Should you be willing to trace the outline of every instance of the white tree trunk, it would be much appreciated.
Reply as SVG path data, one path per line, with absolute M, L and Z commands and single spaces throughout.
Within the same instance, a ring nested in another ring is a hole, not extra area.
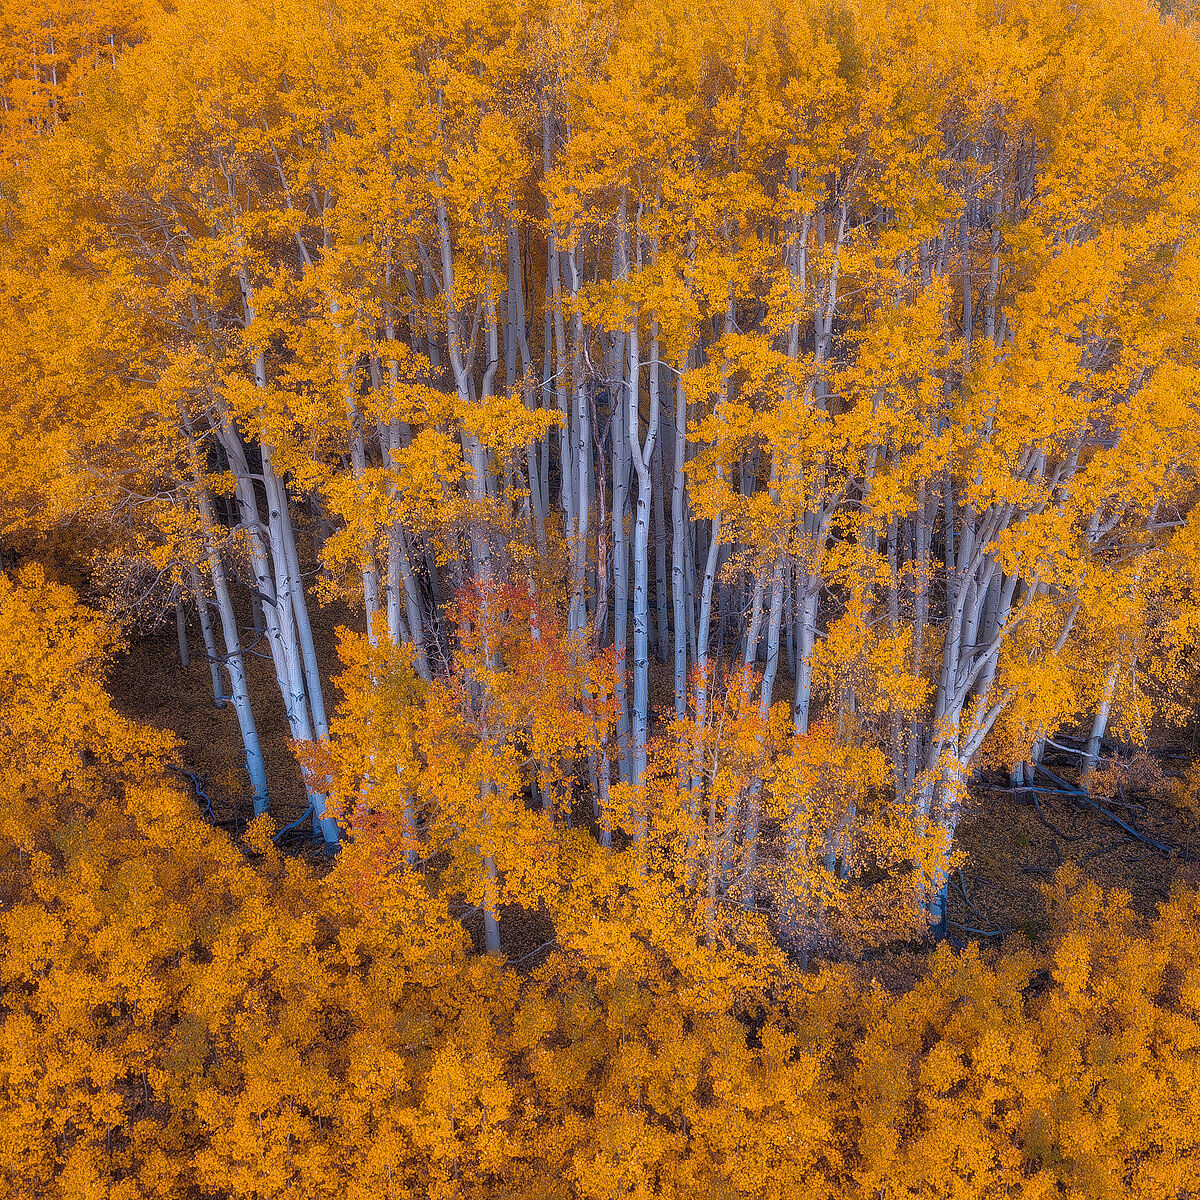
M 565 256 L 572 303 L 572 369 L 574 393 L 574 425 L 572 443 L 574 458 L 572 473 L 575 489 L 573 538 L 571 545 L 570 597 L 568 627 L 572 636 L 578 639 L 583 637 L 587 621 L 585 590 L 587 564 L 591 479 L 591 442 L 589 406 L 583 369 L 584 335 L 582 316 L 575 304 L 579 288 L 579 278 L 573 251 Z
M 674 652 L 674 692 L 676 717 L 681 720 L 687 715 L 687 620 L 684 606 L 691 602 L 688 585 L 685 547 L 687 532 L 685 525 L 685 477 L 684 470 L 686 451 L 687 404 L 683 378 L 687 359 L 681 359 L 675 390 L 675 407 L 671 511 L 672 515 L 672 582 L 671 591 L 673 614 Z
M 225 694 L 220 671 L 221 659 L 218 653 L 209 607 L 209 602 L 199 572 L 195 567 L 190 567 L 189 576 L 196 599 L 199 619 L 213 686 L 214 703 L 217 708 L 223 708 L 229 699 Z
M 653 479 L 650 463 L 657 434 L 659 415 L 659 382 L 657 325 L 652 325 L 649 370 L 649 408 L 646 439 L 642 444 L 639 428 L 637 311 L 632 320 L 630 369 L 632 379 L 629 395 L 628 426 L 630 453 L 638 481 L 638 491 L 634 535 L 634 690 L 632 713 L 633 751 L 632 781 L 639 785 L 644 783 L 647 760 L 648 705 L 649 701 L 649 650 L 648 627 L 649 542 Z
M 1087 746 L 1087 751 L 1082 763 L 1082 774 L 1086 775 L 1095 771 L 1100 760 L 1103 740 L 1106 732 L 1119 674 L 1119 662 L 1114 660 L 1106 676 L 1100 703 L 1094 715 Z
M 230 695 L 236 714 L 243 743 L 246 766 L 251 783 L 253 810 L 255 817 L 268 813 L 269 799 L 264 760 L 248 691 L 242 649 L 236 616 L 229 592 L 224 565 L 219 550 L 212 541 L 215 522 L 207 493 L 200 494 L 200 513 L 205 526 L 209 567 L 225 644 L 224 662 L 230 681 Z M 200 583 L 197 571 L 195 582 Z
M 694 721 L 695 731 L 692 776 L 692 795 L 698 799 L 703 777 L 703 738 L 708 719 L 708 703 L 711 687 L 711 669 L 709 654 L 713 590 L 717 578 L 721 547 L 721 519 L 719 514 L 713 519 L 701 589 L 700 610 L 696 626 Z M 717 478 L 721 480 L 723 473 L 722 466 L 717 464 Z
M 767 654 L 760 695 L 759 718 L 764 727 L 769 715 L 778 667 L 786 572 L 783 562 L 776 562 L 773 573 L 767 633 Z M 745 854 L 742 884 L 742 902 L 745 910 L 750 911 L 756 907 L 756 875 L 757 851 L 761 814 L 761 779 L 755 778 L 751 786 L 748 802 L 745 838 Z M 758 742 L 762 745 L 762 734 Z
M 820 592 L 813 580 L 798 573 L 797 588 L 798 601 L 796 667 L 796 685 L 793 712 L 793 728 L 797 735 L 807 734 L 810 720 L 812 679 L 812 657 L 815 644 L 817 606 Z
M 309 702 L 314 732 L 318 738 L 327 739 L 329 734 L 315 644 L 303 584 L 286 489 L 272 465 L 269 448 L 263 447 L 264 476 L 268 484 L 268 494 L 273 488 L 279 503 L 270 507 L 272 518 L 278 521 L 278 541 L 283 550 L 283 559 L 289 581 L 289 592 L 299 641 L 306 694 Z
M 174 602 L 174 607 L 176 622 L 177 642 L 181 668 L 185 670 L 190 666 L 190 659 L 185 611 L 182 596 L 176 595 Z

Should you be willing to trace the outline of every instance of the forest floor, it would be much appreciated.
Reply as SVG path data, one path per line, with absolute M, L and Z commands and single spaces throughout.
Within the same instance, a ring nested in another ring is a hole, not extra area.
M 1042 889 L 1060 862 L 1075 860 L 1084 875 L 1106 888 L 1125 888 L 1136 911 L 1150 916 L 1178 874 L 1200 883 L 1200 835 L 1168 801 L 1135 791 L 1103 803 L 1110 817 L 1064 793 L 1014 793 L 1001 785 L 1001 777 L 986 775 L 973 789 L 956 837 L 966 861 L 951 883 L 949 907 L 950 936 L 960 943 L 971 938 L 996 947 L 1013 934 L 1037 942 L 1049 927 Z M 194 774 L 212 803 L 212 818 L 236 835 L 244 828 L 250 813 L 238 728 L 233 708 L 216 709 L 198 628 L 191 628 L 192 662 L 182 670 L 173 626 L 156 633 L 131 637 L 128 649 L 115 663 L 110 682 L 116 705 L 125 715 L 169 731 L 179 739 L 177 766 Z M 280 827 L 303 816 L 306 806 L 299 769 L 289 747 L 286 718 L 264 645 L 247 657 L 247 668 L 271 790 L 272 813 Z M 515 910 L 502 913 L 502 941 L 510 961 L 531 961 L 553 940 L 553 929 L 546 915 Z M 350 614 L 330 605 L 314 620 L 318 657 L 325 679 L 338 675 L 335 627 L 350 620 Z M 922 952 L 912 947 L 898 948 L 884 960 L 872 955 L 871 972 L 902 987 L 921 971 Z M 670 704 L 669 670 L 661 668 L 652 682 L 652 703 Z M 288 841 L 292 851 L 325 861 L 300 830 Z M 1067 757 L 1048 759 L 1051 771 L 1072 785 L 1077 780 Z M 1165 853 L 1123 829 L 1112 816 L 1172 851 Z M 465 915 L 464 923 L 477 942 L 482 940 L 478 913 Z M 325 699 L 332 713 L 340 697 L 332 686 Z M 1037 784 L 1053 789 L 1059 785 L 1039 776 Z

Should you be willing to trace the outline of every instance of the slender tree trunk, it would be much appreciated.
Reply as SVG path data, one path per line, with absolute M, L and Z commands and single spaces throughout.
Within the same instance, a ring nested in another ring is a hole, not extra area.
M 799 575 L 803 583 L 802 587 L 798 582 L 799 610 L 797 623 L 796 684 L 793 714 L 794 732 L 798 735 L 807 735 L 810 719 L 812 681 L 813 653 L 815 645 L 817 608 L 819 593 L 811 579 Z
M 272 527 L 277 527 L 277 534 L 272 531 L 272 541 L 282 548 L 282 555 L 277 564 L 281 563 L 288 582 L 289 601 L 294 617 L 300 650 L 303 677 L 315 735 L 323 740 L 328 738 L 328 726 L 312 628 L 309 617 L 286 490 L 272 463 L 270 448 L 263 445 L 263 470 L 268 492 L 269 517 Z
M 676 717 L 681 720 L 687 715 L 687 619 L 685 608 L 691 601 L 687 581 L 684 472 L 686 449 L 687 405 L 683 379 L 687 359 L 681 358 L 675 390 L 675 413 L 673 447 L 674 454 L 672 484 L 672 595 L 674 647 L 674 692 Z
M 270 445 L 260 441 L 268 514 L 266 530 L 275 571 L 273 581 L 253 484 L 241 440 L 224 410 L 216 431 L 234 472 L 236 489 L 259 598 L 264 602 L 264 622 L 293 740 L 310 741 L 314 739 L 313 723 L 306 700 L 303 657 L 311 666 L 323 736 L 327 736 L 319 680 L 303 596 L 285 491 L 270 461 Z M 327 810 L 326 797 L 305 780 L 316 836 L 323 838 L 327 852 L 335 852 L 340 838 L 336 821 Z M 239 275 L 247 328 L 255 318 L 249 275 L 243 267 Z M 264 354 L 259 353 L 254 360 L 254 383 L 261 390 L 268 386 Z M 303 653 L 298 643 L 297 631 L 308 639 Z M 299 589 L 297 612 L 292 572 Z
M 338 332 L 338 348 L 337 352 L 339 380 L 348 421 L 352 476 L 358 485 L 362 486 L 366 470 L 366 455 L 362 422 L 355 396 L 356 384 L 353 366 L 347 359 L 338 303 L 330 299 L 329 308 Z M 361 573 L 367 637 L 372 646 L 377 646 L 379 638 L 379 599 L 378 576 L 373 545 L 359 548 L 362 559 Z M 298 572 L 295 584 L 300 585 Z
M 499 922 L 499 914 L 493 898 L 497 890 L 498 882 L 497 866 L 493 857 L 485 854 L 482 858 L 482 866 L 485 878 L 486 895 L 482 910 L 486 953 L 493 956 L 499 956 L 501 952 Z M 484 807 L 485 813 L 490 806 L 490 788 L 485 784 Z
M 285 700 L 294 739 L 305 742 L 328 737 L 328 730 L 318 735 L 310 710 L 305 685 L 306 676 L 298 631 L 299 626 L 297 604 L 304 604 L 302 595 L 297 596 L 289 568 L 280 509 L 282 488 L 264 449 L 264 478 L 268 480 L 268 530 L 271 541 L 271 555 L 275 565 L 275 601 L 286 664 L 286 677 L 291 689 Z M 326 796 L 311 781 L 305 780 L 316 826 L 329 852 L 335 851 L 340 836 L 336 821 L 328 812 Z
M 177 595 L 174 601 L 174 607 L 176 622 L 177 641 L 181 668 L 185 670 L 190 667 L 190 659 L 187 630 L 187 620 L 182 597 Z
M 579 639 L 583 637 L 587 621 L 585 591 L 589 530 L 591 442 L 589 405 L 583 369 L 584 339 L 582 316 L 574 302 L 579 290 L 579 278 L 573 251 L 566 256 L 572 300 L 572 369 L 574 393 L 574 448 L 575 461 L 572 474 L 577 488 L 574 509 L 574 538 L 571 548 L 571 562 L 569 628 L 573 637 Z
M 752 694 L 754 665 L 757 657 L 757 649 L 762 623 L 764 584 L 761 571 L 754 574 L 749 612 L 749 619 L 743 644 L 741 690 L 741 711 L 746 712 Z
M 292 584 L 293 605 L 297 623 L 306 686 L 315 732 L 319 738 L 328 739 L 329 732 L 314 637 L 299 560 L 294 525 L 291 518 L 286 489 L 282 480 L 275 474 L 275 483 L 280 499 L 281 531 L 288 571 Z M 375 608 L 379 604 L 376 593 Z
M 621 387 L 621 395 L 614 414 L 613 457 L 614 492 L 612 518 L 613 596 L 613 642 L 616 665 L 616 685 L 618 764 L 619 776 L 624 783 L 631 779 L 631 762 L 629 754 L 629 713 L 627 695 L 628 608 L 629 603 L 628 556 L 625 519 L 628 501 L 628 438 L 629 384 Z
M 596 431 L 596 445 L 599 468 L 596 472 L 597 492 L 596 537 L 596 564 L 597 586 L 596 606 L 592 628 L 591 652 L 594 657 L 599 651 L 603 627 L 606 622 L 608 606 L 608 554 L 607 543 L 606 484 L 603 457 L 603 436 L 598 422 L 594 396 L 589 393 L 589 403 L 593 427 Z M 600 845 L 606 848 L 611 847 L 612 835 L 610 816 L 610 789 L 611 766 L 607 734 L 601 735 L 598 753 L 593 753 L 594 772 L 597 788 L 594 814 L 600 826 Z M 604 696 L 593 695 L 598 703 Z
M 578 532 L 575 509 L 580 487 L 575 478 L 575 464 L 571 433 L 571 414 L 568 401 L 567 354 L 561 278 L 561 267 L 554 214 L 547 206 L 547 278 L 544 404 L 549 401 L 548 384 L 553 379 L 556 407 L 560 417 L 559 434 L 560 500 L 564 518 L 564 536 L 568 547 L 573 549 Z M 543 170 L 548 176 L 552 168 L 552 134 L 549 111 L 542 111 Z M 568 581 L 568 627 L 574 619 L 574 599 Z M 553 333 L 554 356 L 552 372 L 550 355 L 551 335 Z
M 709 658 L 709 640 L 711 628 L 712 596 L 717 577 L 721 546 L 721 518 L 719 514 L 713 520 L 701 590 L 700 611 L 696 626 L 697 646 L 696 650 L 694 714 L 695 733 L 692 778 L 693 795 L 699 797 L 703 774 L 702 750 L 704 734 L 708 719 L 708 702 L 711 685 L 711 670 Z M 722 466 L 717 465 L 718 480 L 723 476 Z
M 448 348 L 451 370 L 459 400 L 465 407 L 473 405 L 475 393 L 470 364 L 463 356 L 468 340 L 461 334 L 449 220 L 443 199 L 436 204 Z M 486 453 L 477 436 L 465 428 L 461 434 L 467 492 L 473 511 L 468 521 L 468 536 L 471 546 L 473 572 L 477 581 L 484 582 L 491 577 L 491 545 L 479 511 L 488 494 Z M 482 393 L 485 398 L 490 397 L 495 373 L 498 366 L 498 349 L 494 300 L 489 289 L 486 299 L 486 324 L 487 358 Z
M 223 561 L 213 538 L 216 524 L 208 494 L 202 491 L 199 500 L 200 514 L 205 527 L 210 575 L 212 580 L 225 646 L 224 662 L 230 681 L 230 695 L 238 721 L 243 744 L 246 767 L 251 782 L 254 817 L 266 814 L 270 806 L 264 760 L 248 691 L 238 624 L 230 595 Z
M 409 627 L 403 614 L 404 599 L 400 568 L 401 549 L 399 545 L 399 535 L 397 527 L 393 526 L 388 538 L 387 557 L 387 567 L 385 579 L 386 601 L 386 613 L 389 638 L 395 647 L 413 641 Z
M 388 615 L 389 635 L 396 646 L 406 641 L 413 647 L 414 666 L 420 678 L 427 681 L 432 678 L 424 637 L 424 622 L 419 588 L 412 568 L 403 528 L 398 522 L 391 529 L 388 539 Z
M 532 412 L 537 407 L 533 368 L 526 326 L 527 321 L 520 237 L 516 222 L 509 221 L 509 313 L 510 323 L 520 355 L 525 407 Z M 540 555 L 544 558 L 547 552 L 545 521 L 547 514 L 544 474 L 548 473 L 548 464 L 544 451 L 539 461 L 540 442 L 530 441 L 526 448 L 526 467 L 535 544 Z M 516 366 L 515 360 L 510 368 L 510 375 L 515 374 Z M 509 386 L 511 391 L 515 381 L 510 381 Z
M 785 584 L 785 601 L 784 624 L 788 669 L 789 676 L 794 684 L 797 675 L 796 615 L 794 572 L 789 568 Z
M 227 419 L 217 431 L 234 476 L 240 523 L 244 533 L 255 593 L 260 601 L 265 635 L 293 738 L 300 738 L 293 708 L 294 685 L 290 675 L 285 640 L 290 634 L 278 605 L 265 536 L 266 530 L 261 520 L 253 483 L 240 439 Z
M 769 713 L 778 667 L 786 572 L 782 561 L 776 563 L 773 574 L 767 633 L 767 652 L 760 696 L 759 718 L 762 730 L 759 735 L 759 744 L 761 749 Z M 748 802 L 745 838 L 745 856 L 742 885 L 742 902 L 745 909 L 751 912 L 756 906 L 756 874 L 758 841 L 761 815 L 761 778 L 756 776 L 751 785 Z
M 649 695 L 648 587 L 649 583 L 649 541 L 653 478 L 650 463 L 657 434 L 659 415 L 659 374 L 657 324 L 652 324 L 649 370 L 649 410 L 645 443 L 641 442 L 638 411 L 637 316 L 636 310 L 632 321 L 630 370 L 632 379 L 628 425 L 631 457 L 638 481 L 634 545 L 634 691 L 632 720 L 633 726 L 633 782 L 639 785 L 645 782 Z
M 664 444 L 661 438 L 656 441 L 652 458 L 653 508 L 655 548 L 655 588 L 656 610 L 657 656 L 660 663 L 665 664 L 670 661 L 667 571 L 667 531 L 666 527 L 663 472 Z
M 229 699 L 225 694 L 220 670 L 221 662 L 217 647 L 209 609 L 209 603 L 199 572 L 195 567 L 190 567 L 189 576 L 196 599 L 199 619 L 213 686 L 214 704 L 219 709 L 224 707 Z
M 991 210 L 991 228 L 989 242 L 989 275 L 984 310 L 984 337 L 991 348 L 995 346 L 997 329 L 996 312 L 1000 278 L 1000 257 L 1001 235 L 999 220 L 1001 213 L 1001 194 L 998 188 Z
M 1082 763 L 1081 775 L 1087 775 L 1095 771 L 1100 760 L 1103 740 L 1106 732 L 1119 674 L 1119 662 L 1115 659 L 1106 675 L 1100 703 L 1094 715 L 1087 746 L 1087 751 Z
M 625 523 L 628 503 L 631 439 L 638 436 L 638 429 L 629 430 L 629 412 L 638 413 L 637 331 L 635 327 L 630 335 L 620 330 L 614 337 L 614 364 L 622 382 L 614 402 L 612 445 L 613 502 L 612 507 L 613 642 L 616 665 L 616 689 L 618 760 L 618 773 L 621 782 L 631 782 L 632 768 L 627 690 L 628 614 L 629 595 L 628 554 Z M 626 198 L 622 193 L 618 208 L 616 245 L 613 256 L 613 280 L 624 281 L 628 274 Z M 629 363 L 635 364 L 631 373 Z
M 913 581 L 913 619 L 912 674 L 921 679 L 924 663 L 924 639 L 929 587 L 928 570 L 933 515 L 929 511 L 928 489 L 923 478 L 918 482 L 916 511 L 914 516 L 912 573 Z M 923 722 L 918 716 L 910 724 L 907 753 L 906 774 L 906 792 L 913 787 L 923 748 Z

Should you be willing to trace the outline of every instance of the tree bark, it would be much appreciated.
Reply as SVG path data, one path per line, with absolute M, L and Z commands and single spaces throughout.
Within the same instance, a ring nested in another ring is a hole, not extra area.
M 630 361 L 631 381 L 628 420 L 631 457 L 638 481 L 634 544 L 634 691 L 632 716 L 633 734 L 633 783 L 644 784 L 646 770 L 649 691 L 649 647 L 648 630 L 649 540 L 653 479 L 650 463 L 657 435 L 659 416 L 659 377 L 657 325 L 652 323 L 649 369 L 649 410 L 645 442 L 641 442 L 638 410 L 637 315 L 634 311 L 630 341 Z

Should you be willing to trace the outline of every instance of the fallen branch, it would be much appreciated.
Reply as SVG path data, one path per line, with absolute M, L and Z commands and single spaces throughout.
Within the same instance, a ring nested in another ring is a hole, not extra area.
M 1081 802 L 1090 806 L 1142 843 L 1157 850 L 1165 856 L 1170 857 L 1174 851 L 1172 847 L 1160 842 L 1123 821 L 1119 817 L 1097 801 L 1085 793 L 1079 793 L 1078 798 Z
M 1073 794 L 1087 794 L 1077 785 L 1073 784 L 1054 773 L 1043 766 L 1039 764 L 1034 767 L 1035 772 L 1039 772 L 1047 778 L 1059 786 L 1060 789 Z
M 1010 930 L 998 930 L 992 931 L 980 929 L 964 925 L 949 920 L 946 924 L 967 933 L 985 937 L 1004 937 Z
M 272 841 L 277 843 L 286 834 L 297 827 L 310 818 L 313 812 L 313 805 L 310 803 L 302 815 L 296 820 L 285 826 L 273 835 Z
M 1037 798 L 1037 791 L 1040 789 L 1031 789 L 1033 800 L 1037 814 L 1042 823 L 1052 830 L 1056 835 L 1066 841 L 1071 841 L 1082 840 L 1084 834 L 1074 835 L 1069 835 L 1065 833 L 1046 817 Z
M 1108 798 L 1107 803 L 1117 807 L 1122 807 L 1143 812 L 1148 811 L 1145 805 L 1138 804 L 1124 799 L 1118 799 Z
M 971 900 L 967 892 L 961 867 L 957 872 L 959 887 L 968 908 L 978 917 L 982 920 L 986 920 L 982 913 L 978 910 Z
M 1060 751 L 1071 754 L 1079 755 L 1083 757 L 1087 757 L 1087 752 L 1086 748 L 1080 748 L 1063 745 L 1047 737 L 1043 739 L 1046 744 Z
M 1117 850 L 1127 845 L 1129 841 L 1128 836 L 1110 844 L 1093 849 L 1078 860 L 1081 862 L 1086 861 L 1112 851 Z
M 1067 797 L 1073 797 L 1079 794 L 1076 789 L 1066 790 L 1057 787 L 1053 788 L 1030 785 L 1022 785 L 1018 786 L 994 784 L 980 782 L 970 785 L 974 787 L 1017 795 L 1028 793 L 1033 794 L 1042 794 Z
M 542 951 L 555 944 L 558 939 L 555 937 L 544 943 L 520 958 L 510 960 L 510 965 L 516 965 L 522 963 Z
M 205 789 L 203 781 L 194 773 L 175 764 L 168 764 L 168 769 L 186 778 L 191 782 L 196 794 L 197 802 L 203 801 L 202 816 L 216 825 L 216 819 L 212 809 L 212 802 Z
M 1088 805 L 1146 845 L 1151 846 L 1169 858 L 1173 851 L 1172 847 L 1160 842 L 1123 821 L 1086 791 L 1075 786 L 1043 767 L 1039 766 L 1034 769 L 1039 771 L 1053 782 L 1057 783 L 1079 802 Z

